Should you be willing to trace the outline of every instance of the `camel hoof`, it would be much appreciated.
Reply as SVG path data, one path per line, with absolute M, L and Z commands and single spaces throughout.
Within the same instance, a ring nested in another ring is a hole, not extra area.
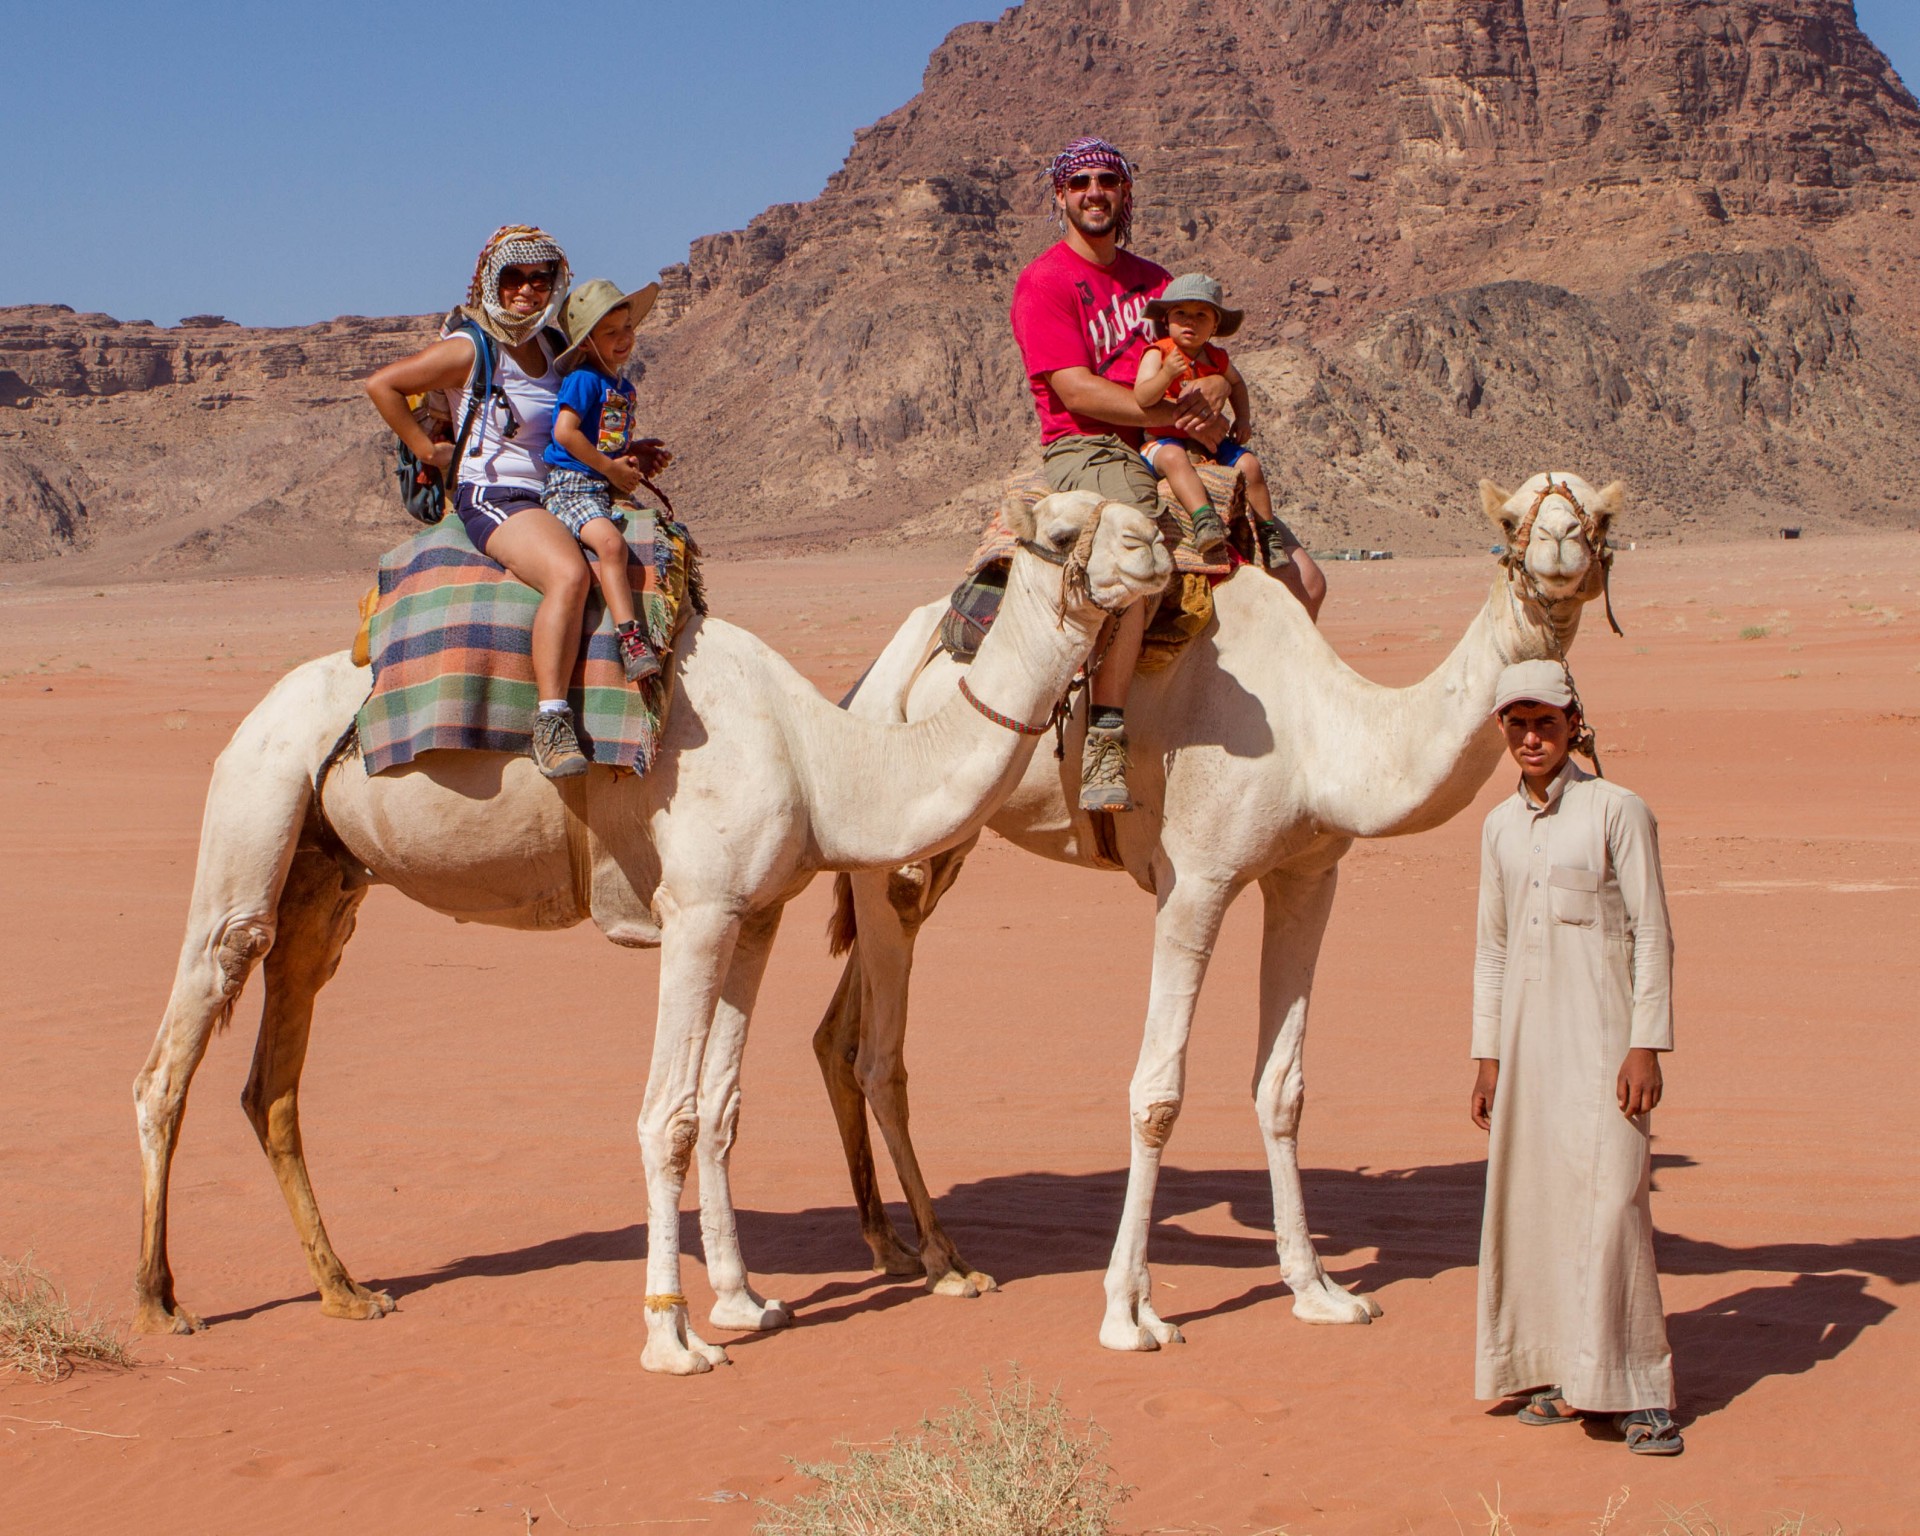
M 370 1290 L 357 1284 L 343 1295 L 323 1295 L 320 1308 L 324 1316 L 349 1320 L 362 1320 L 377 1319 L 395 1311 L 398 1305 L 388 1292 Z
M 1161 1342 L 1146 1328 L 1129 1320 L 1110 1320 L 1103 1322 L 1098 1340 L 1104 1348 L 1120 1352 L 1154 1352 L 1162 1347 Z
M 158 1301 L 146 1301 L 138 1306 L 132 1325 L 135 1332 L 145 1334 L 191 1335 L 206 1330 L 207 1324 L 196 1315 L 176 1305 L 171 1311 Z
M 1154 1317 L 1143 1320 L 1143 1325 L 1161 1345 L 1186 1343 L 1184 1336 L 1177 1326 Z
M 1370 1298 L 1355 1295 L 1328 1279 L 1323 1286 L 1304 1290 L 1296 1294 L 1293 1306 L 1294 1315 L 1304 1321 L 1315 1324 L 1338 1325 L 1369 1324 L 1382 1313 L 1380 1305 Z
M 653 1340 L 643 1349 L 641 1363 L 644 1370 L 655 1373 L 682 1376 L 691 1376 L 710 1372 L 716 1363 L 725 1363 L 724 1351 L 720 1362 L 713 1361 L 705 1352 L 678 1345 L 657 1345 Z
M 793 1321 L 792 1311 L 784 1302 L 774 1299 L 762 1299 L 747 1292 L 718 1298 L 710 1313 L 710 1321 L 715 1327 L 736 1331 L 768 1331 L 788 1327 Z
M 997 1290 L 997 1284 L 991 1277 L 980 1272 L 950 1269 L 936 1278 L 929 1278 L 927 1285 L 929 1292 L 934 1294 L 967 1298 L 976 1298 L 984 1293 Z

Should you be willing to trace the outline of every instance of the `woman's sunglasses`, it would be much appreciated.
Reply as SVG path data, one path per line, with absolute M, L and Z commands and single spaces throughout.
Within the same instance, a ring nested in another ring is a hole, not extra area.
M 1124 179 L 1117 173 L 1110 171 L 1103 171 L 1096 173 L 1076 173 L 1067 178 L 1065 184 L 1070 191 L 1083 192 L 1094 186 L 1098 186 L 1101 190 L 1114 190 L 1123 185 Z
M 548 268 L 527 269 L 513 266 L 501 268 L 497 278 L 500 289 L 526 287 L 550 289 L 554 286 L 554 272 Z

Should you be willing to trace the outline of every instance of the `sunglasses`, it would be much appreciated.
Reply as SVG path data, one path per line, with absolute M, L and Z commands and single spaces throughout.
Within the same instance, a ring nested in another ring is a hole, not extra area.
M 497 279 L 500 289 L 526 287 L 551 290 L 554 285 L 555 274 L 548 268 L 527 269 L 509 266 L 501 269 Z
M 1083 192 L 1096 185 L 1103 190 L 1115 190 L 1124 184 L 1124 178 L 1114 171 L 1102 171 L 1097 173 L 1079 173 L 1071 175 L 1066 180 L 1065 185 L 1070 191 Z

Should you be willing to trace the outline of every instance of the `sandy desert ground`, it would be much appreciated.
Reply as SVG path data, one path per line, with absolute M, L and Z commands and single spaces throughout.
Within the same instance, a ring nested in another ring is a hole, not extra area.
M 808 1041 L 837 973 L 823 947 L 824 880 L 791 909 L 757 1018 L 735 1174 L 747 1255 L 762 1288 L 799 1306 L 793 1330 L 732 1341 L 734 1367 L 690 1382 L 639 1371 L 643 1191 L 634 1131 L 653 1009 L 655 956 L 617 951 L 588 929 L 540 937 L 458 926 L 376 889 L 321 1011 L 303 1096 L 308 1148 L 332 1236 L 359 1278 L 391 1287 L 399 1313 L 360 1325 L 320 1317 L 280 1197 L 240 1110 L 257 990 L 201 1068 L 176 1169 L 172 1247 L 183 1300 L 214 1324 L 200 1337 L 138 1340 L 136 1370 L 84 1370 L 56 1386 L 0 1381 L 0 1527 L 24 1532 L 469 1532 L 627 1528 L 734 1534 L 807 1484 L 788 1465 L 907 1427 L 1013 1361 L 1108 1430 L 1129 1532 L 1459 1533 L 1497 1496 L 1520 1531 L 1583 1531 L 1623 1483 L 1633 1492 L 1615 1533 L 1655 1524 L 1659 1504 L 1703 1503 L 1738 1531 L 1798 1509 L 1861 1536 L 1920 1529 L 1913 1426 L 1920 1372 L 1920 1119 L 1913 1030 L 1920 1021 L 1920 536 L 1623 552 L 1615 581 L 1625 640 L 1590 619 L 1575 658 L 1613 773 L 1659 810 L 1679 946 L 1680 1042 L 1658 1119 L 1656 1221 L 1690 1449 L 1667 1463 L 1630 1458 L 1607 1433 L 1538 1434 L 1468 1395 L 1482 1142 L 1465 1117 L 1472 895 L 1480 814 L 1510 783 L 1504 772 L 1447 828 L 1352 853 L 1318 977 L 1303 1146 L 1311 1213 L 1329 1267 L 1385 1306 L 1372 1328 L 1310 1328 L 1289 1315 L 1249 1099 L 1257 904 L 1236 908 L 1221 942 L 1194 1038 L 1192 1092 L 1170 1150 L 1153 1241 L 1158 1301 L 1191 1342 L 1153 1356 L 1111 1355 L 1094 1340 L 1126 1157 L 1125 1096 L 1145 988 L 1151 903 L 1124 880 L 1041 865 L 989 840 L 922 940 L 912 1052 L 918 1144 L 962 1250 L 1003 1288 L 971 1302 L 869 1273 Z M 158 1021 L 179 941 L 208 766 L 238 719 L 286 667 L 348 639 L 358 579 L 75 586 L 0 584 L 0 1255 L 32 1254 L 78 1298 L 125 1318 L 139 1223 L 130 1085 Z M 831 694 L 847 685 L 906 609 L 948 583 L 950 561 L 880 557 L 713 566 L 716 609 L 767 636 Z M 1486 557 L 1335 567 L 1325 626 L 1346 658 L 1380 681 L 1406 682 L 1441 657 L 1479 604 L 1492 570 Z M 696 1317 L 710 1293 L 688 1263 Z

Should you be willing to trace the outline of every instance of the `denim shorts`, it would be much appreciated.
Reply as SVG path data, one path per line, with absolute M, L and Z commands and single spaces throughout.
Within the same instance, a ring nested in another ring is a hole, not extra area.
M 528 487 L 507 485 L 479 485 L 463 481 L 456 488 L 453 508 L 460 518 L 475 549 L 484 554 L 488 540 L 494 531 L 517 512 L 542 505 L 540 493 Z

